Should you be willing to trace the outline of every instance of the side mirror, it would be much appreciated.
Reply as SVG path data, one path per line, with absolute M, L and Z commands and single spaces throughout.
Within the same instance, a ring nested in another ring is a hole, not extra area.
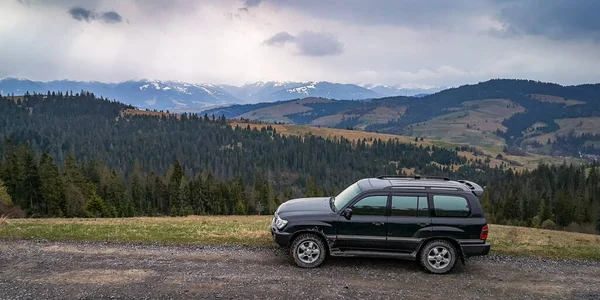
M 350 220 L 352 216 L 352 210 L 351 208 L 347 208 L 343 211 L 342 216 L 343 216 L 348 220 Z

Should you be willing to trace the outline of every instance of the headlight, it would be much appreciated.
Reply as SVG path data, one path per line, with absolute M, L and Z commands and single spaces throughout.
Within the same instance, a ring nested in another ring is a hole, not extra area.
M 281 229 L 286 226 L 286 224 L 289 222 L 286 220 L 282 219 L 277 215 L 275 215 L 275 219 L 274 222 L 277 229 Z

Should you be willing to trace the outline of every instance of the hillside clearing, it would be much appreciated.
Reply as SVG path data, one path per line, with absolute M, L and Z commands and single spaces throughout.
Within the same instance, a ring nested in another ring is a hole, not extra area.
M 159 217 L 151 217 L 108 219 L 11 219 L 8 224 L 0 227 L 0 238 L 11 239 L 45 239 L 55 241 L 67 240 L 84 241 L 101 241 L 153 243 L 172 245 L 249 245 L 274 247 L 269 231 L 271 216 L 192 216 L 179 218 Z M 491 250 L 495 253 L 552 258 L 600 260 L 600 236 L 585 234 L 496 225 L 490 227 L 490 241 L 493 245 Z
M 121 112 L 121 116 L 129 115 L 133 115 L 135 116 L 140 115 L 145 116 L 164 117 L 171 118 L 169 117 L 174 117 L 178 119 L 180 119 L 181 115 L 179 114 L 170 113 L 159 111 L 161 112 L 155 111 L 146 110 L 132 109 L 126 109 Z
M 411 125 L 406 131 L 407 134 L 413 136 L 424 136 L 433 139 L 442 140 L 453 143 L 474 145 L 484 147 L 504 146 L 505 141 L 494 133 L 498 130 L 502 131 L 506 131 L 506 127 L 501 124 L 503 120 L 510 117 L 514 114 L 525 111 L 524 107 L 505 99 L 488 99 L 484 100 L 462 102 L 462 107 L 454 109 L 449 113 L 432 119 L 428 121 Z
M 568 99 L 566 99 L 562 97 L 549 95 L 535 94 L 534 94 L 529 95 L 533 98 L 542 102 L 553 103 L 561 103 L 566 105 L 564 106 L 569 106 L 581 104 L 585 104 L 585 102 L 576 100 Z
M 314 109 L 304 104 L 317 103 L 327 103 L 332 102 L 332 100 L 319 98 L 305 98 L 297 101 L 285 102 L 271 106 L 251 111 L 236 117 L 239 118 L 247 118 L 260 121 L 269 122 L 280 122 L 291 123 L 292 121 L 286 116 L 292 114 L 309 112 Z
M 600 117 L 586 117 L 584 118 L 577 118 L 555 119 L 554 121 L 558 124 L 560 128 L 556 131 L 528 138 L 526 141 L 537 141 L 540 143 L 544 144 L 549 140 L 554 141 L 557 136 L 566 136 L 572 133 L 578 135 L 585 133 L 600 134 Z

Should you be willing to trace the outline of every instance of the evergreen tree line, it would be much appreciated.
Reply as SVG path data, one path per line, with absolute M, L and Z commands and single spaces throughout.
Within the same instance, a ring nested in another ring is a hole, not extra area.
M 290 188 L 279 193 L 274 190 L 270 182 L 264 178 L 258 177 L 253 182 L 245 183 L 240 176 L 230 181 L 219 180 L 210 172 L 199 173 L 192 177 L 185 176 L 182 165 L 177 161 L 172 164 L 165 176 L 143 172 L 137 162 L 128 178 L 118 171 L 109 169 L 103 162 L 93 161 L 78 163 L 72 155 L 68 154 L 63 165 L 59 166 L 51 156 L 45 153 L 37 160 L 31 148 L 25 145 L 16 146 L 9 143 L 4 146 L 5 150 L 0 167 L 0 215 L 6 214 L 16 217 L 121 217 L 169 215 L 176 216 L 210 214 L 214 215 L 229 214 L 272 214 L 284 198 L 290 198 Z M 310 178 L 306 193 L 314 195 L 327 193 Z
M 577 134 L 572 131 L 567 135 L 563 136 L 557 136 L 554 142 L 551 142 L 552 151 L 554 152 L 566 154 L 578 157 L 582 154 L 600 155 L 600 147 L 595 146 L 600 140 L 600 134 L 587 133 Z
M 563 228 L 573 231 L 578 231 L 590 233 L 600 233 L 600 169 L 595 162 L 594 165 L 577 167 L 564 164 L 559 166 L 542 164 L 534 170 L 515 173 L 510 170 L 505 173 L 505 177 L 501 180 L 491 182 L 486 188 L 481 200 L 490 222 L 502 224 L 537 227 L 542 227 L 550 229 Z

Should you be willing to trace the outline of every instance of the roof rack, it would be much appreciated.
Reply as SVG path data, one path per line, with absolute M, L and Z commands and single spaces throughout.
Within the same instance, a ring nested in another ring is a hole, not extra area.
M 447 186 L 390 186 L 383 189 L 388 190 L 405 189 L 413 189 L 432 190 L 451 190 L 455 191 L 462 190 L 457 187 Z
M 431 179 L 448 181 L 451 179 L 447 177 L 434 176 L 430 176 L 410 175 L 412 176 L 406 175 L 381 175 L 376 177 L 378 179 L 417 179 L 415 180 L 424 179 Z

